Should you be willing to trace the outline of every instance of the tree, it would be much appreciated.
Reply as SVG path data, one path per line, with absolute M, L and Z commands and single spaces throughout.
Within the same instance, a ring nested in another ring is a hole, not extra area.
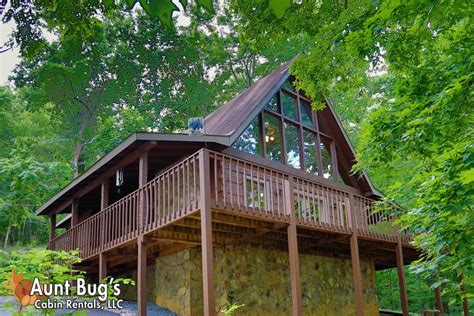
M 0 134 L 1 153 L 0 166 L 0 234 L 3 238 L 3 248 L 7 247 L 12 241 L 32 244 L 43 243 L 47 240 L 47 225 L 45 220 L 33 215 L 33 211 L 46 199 L 59 190 L 70 176 L 71 171 L 68 163 L 61 150 L 61 139 L 54 133 L 53 120 L 49 114 L 44 110 L 33 113 L 27 110 L 22 91 L 14 95 L 8 88 L 0 87 L 0 94 L 0 117 L 2 130 Z
M 472 7 L 462 1 L 435 2 L 421 1 L 404 3 L 395 1 L 332 2 L 304 1 L 302 5 L 292 7 L 283 21 L 273 20 L 267 8 L 247 0 L 237 0 L 237 4 L 247 27 L 246 32 L 253 32 L 257 38 L 280 33 L 291 34 L 307 33 L 315 38 L 315 44 L 309 53 L 299 58 L 291 70 L 297 79 L 296 84 L 303 89 L 317 102 L 321 97 L 362 88 L 368 73 L 374 74 L 388 72 L 390 83 L 383 92 L 383 99 L 378 108 L 374 109 L 362 127 L 358 149 L 358 168 L 374 174 L 395 175 L 382 185 L 387 198 L 407 207 L 409 211 L 398 214 L 402 226 L 418 234 L 414 242 L 425 255 L 414 270 L 427 278 L 439 273 L 446 276 L 440 281 L 447 287 L 453 286 L 458 289 L 458 277 L 464 272 L 464 284 L 472 284 L 473 266 L 473 218 L 472 214 L 473 196 L 473 159 L 472 134 L 473 108 L 471 103 L 472 91 Z M 457 276 L 451 278 L 451 270 L 456 270 Z

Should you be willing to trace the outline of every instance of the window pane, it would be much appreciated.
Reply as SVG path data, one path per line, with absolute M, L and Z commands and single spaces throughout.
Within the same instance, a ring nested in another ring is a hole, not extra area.
M 318 161 L 317 155 L 316 144 L 316 136 L 314 133 L 304 130 L 303 131 L 303 137 L 305 165 L 306 171 L 315 174 L 319 173 L 318 172 L 318 165 L 317 161 Z
M 299 169 L 300 167 L 300 157 L 299 140 L 299 136 L 298 129 L 295 125 L 284 122 L 285 131 L 286 153 L 287 160 L 287 164 Z
M 323 137 L 321 137 L 321 141 L 320 145 L 321 151 L 322 164 L 323 172 L 323 177 L 327 178 L 328 179 L 334 179 L 334 169 L 330 152 L 330 140 L 326 139 Z
M 288 80 L 283 84 L 283 88 L 284 88 L 291 91 L 295 91 L 293 84 Z
M 296 98 L 287 94 L 283 92 L 281 93 L 282 103 L 282 110 L 284 115 L 294 120 L 297 120 L 296 109 Z
M 266 158 L 271 160 L 282 161 L 282 147 L 280 129 L 280 120 L 270 115 L 264 115 L 265 136 L 266 148 Z
M 277 101 L 277 95 L 275 95 L 268 101 L 264 108 L 268 110 L 270 110 L 274 112 L 278 112 L 279 113 Z
M 313 124 L 312 118 L 312 114 L 311 105 L 305 101 L 301 101 L 301 122 L 305 125 L 310 127 L 314 127 Z
M 253 154 L 261 155 L 260 132 L 258 120 L 258 116 L 257 116 L 234 143 L 232 147 Z

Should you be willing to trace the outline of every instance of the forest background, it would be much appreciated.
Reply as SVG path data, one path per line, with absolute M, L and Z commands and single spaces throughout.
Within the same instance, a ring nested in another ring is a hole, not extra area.
M 410 310 L 417 312 L 434 307 L 434 287 L 441 287 L 449 314 L 461 314 L 463 301 L 472 306 L 474 244 L 473 231 L 474 153 L 472 89 L 473 35 L 472 8 L 467 1 L 327 1 L 321 0 L 285 1 L 259 0 L 133 1 L 87 0 L 81 1 L 22 0 L 3 2 L 0 12 L 3 23 L 14 23 L 13 33 L 0 49 L 4 53 L 13 48 L 19 48 L 20 59 L 5 85 L 0 87 L 0 237 L 2 241 L 1 264 L 17 249 L 44 248 L 48 238 L 48 224 L 45 218 L 36 216 L 34 210 L 134 131 L 178 132 L 187 130 L 187 118 L 206 115 L 282 63 L 301 53 L 291 70 L 297 85 L 313 98 L 313 108 L 321 108 L 321 97 L 329 97 L 357 151 L 357 170 L 366 170 L 377 188 L 406 209 L 398 216 L 400 225 L 418 234 L 415 241 L 424 258 L 407 269 Z M 378 271 L 377 283 L 381 308 L 400 309 L 395 270 Z

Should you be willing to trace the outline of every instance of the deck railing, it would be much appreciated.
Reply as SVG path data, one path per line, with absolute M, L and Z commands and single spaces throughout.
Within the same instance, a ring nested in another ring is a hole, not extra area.
M 102 251 L 107 250 L 134 239 L 140 234 L 149 232 L 198 208 L 199 192 L 199 163 L 198 152 L 161 173 L 141 188 L 133 192 L 94 215 L 86 219 L 49 242 L 49 249 L 70 251 L 79 248 L 81 258 L 87 258 L 96 255 Z
M 350 234 L 355 230 L 360 236 L 391 241 L 396 241 L 400 233 L 392 224 L 393 219 L 376 210 L 376 201 L 351 192 L 338 189 L 310 180 L 287 174 L 280 171 L 220 153 L 209 151 L 211 205 L 215 208 L 219 208 L 284 222 L 288 222 L 293 211 L 299 225 L 324 230 Z M 81 257 L 87 258 L 132 240 L 141 234 L 150 232 L 199 208 L 200 188 L 199 151 L 161 173 L 141 188 L 133 192 L 94 215 L 81 222 L 49 242 L 49 248 L 57 250 L 71 250 L 79 248 Z M 411 239 L 406 233 L 401 236 L 403 242 L 408 243 Z
M 210 152 L 212 192 L 211 196 L 216 207 L 244 212 L 248 214 L 284 220 L 288 220 L 290 214 L 293 210 L 300 225 L 315 227 L 331 231 L 337 231 L 349 233 L 356 229 L 359 235 L 372 238 L 396 241 L 399 230 L 392 224 L 394 219 L 377 210 L 376 201 L 354 193 L 337 189 L 323 184 L 287 174 L 280 171 L 223 154 L 214 152 Z M 403 234 L 402 240 L 409 243 L 409 234 Z
M 287 218 L 290 211 L 289 198 L 288 183 L 286 174 L 257 164 L 252 163 L 219 153 L 214 152 L 210 152 L 211 176 L 211 197 L 216 207 L 238 210 L 244 212 L 255 215 L 282 219 Z

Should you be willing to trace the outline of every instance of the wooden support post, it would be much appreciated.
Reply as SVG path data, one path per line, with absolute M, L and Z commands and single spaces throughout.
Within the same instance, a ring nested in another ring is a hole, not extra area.
M 139 161 L 139 188 L 142 188 L 148 181 L 148 151 L 144 151 L 141 155 Z M 145 192 L 142 190 L 140 193 L 140 203 L 138 212 L 138 216 L 139 230 L 141 234 L 144 229 L 145 222 L 146 204 L 146 199 Z
M 146 268 L 147 270 L 146 254 L 147 246 L 144 240 L 143 235 L 140 235 L 137 239 L 138 256 L 137 261 L 137 298 L 138 312 L 138 316 L 147 316 L 147 289 L 146 287 L 147 283 Z
M 351 223 L 352 230 L 352 234 L 350 239 L 351 259 L 353 280 L 354 296 L 357 316 L 364 316 L 364 303 L 363 298 L 362 279 L 360 265 L 360 260 L 358 244 L 357 229 L 357 220 L 355 210 L 354 196 L 351 194 L 349 198 L 349 208 Z
M 103 282 L 104 280 L 107 276 L 107 257 L 105 253 L 103 252 L 102 251 L 99 255 L 99 282 Z
M 55 238 L 56 224 L 56 214 L 52 213 L 51 215 L 50 213 L 50 237 L 49 239 L 51 240 Z
M 77 225 L 78 223 L 78 200 L 74 198 L 71 203 L 71 228 Z
M 301 288 L 300 281 L 299 258 L 297 235 L 296 216 L 294 206 L 293 181 L 293 177 L 289 175 L 289 179 L 285 183 L 285 192 L 287 199 L 287 203 L 286 208 L 289 213 L 290 223 L 287 229 L 288 240 L 289 262 L 290 278 L 292 298 L 292 307 L 293 315 L 298 316 L 302 315 Z
M 400 295 L 401 305 L 402 311 L 404 316 L 408 316 L 409 314 L 407 295 L 406 289 L 406 285 L 404 267 L 403 253 L 401 241 L 401 237 L 397 234 L 396 256 L 397 268 L 399 284 Z
M 144 151 L 141 155 L 139 161 L 139 187 L 141 187 L 145 185 L 148 181 L 148 151 Z
M 354 231 L 350 239 L 351 257 L 352 267 L 353 281 L 354 293 L 356 309 L 356 316 L 364 316 L 364 306 L 363 297 L 362 282 L 359 253 L 358 244 L 357 233 Z
M 109 203 L 109 178 L 105 178 L 102 182 L 101 187 L 101 211 L 108 207 Z
M 201 235 L 202 257 L 203 296 L 204 310 L 204 315 L 209 316 L 216 315 L 215 304 L 215 291 L 214 276 L 213 253 L 212 226 L 212 212 L 210 204 L 211 203 L 210 180 L 210 167 L 209 152 L 204 148 L 199 154 L 200 194 L 200 199 L 199 204 L 201 219 Z

